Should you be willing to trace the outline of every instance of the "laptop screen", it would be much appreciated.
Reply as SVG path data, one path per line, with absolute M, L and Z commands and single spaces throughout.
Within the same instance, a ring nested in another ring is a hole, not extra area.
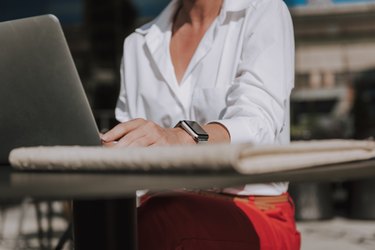
M 72 58 L 59 22 L 56 17 L 49 15 L 41 16 L 0 23 L 0 77 L 0 164 L 7 164 L 9 152 L 14 148 L 27 146 L 76 145 L 92 146 L 100 144 L 97 127 Z

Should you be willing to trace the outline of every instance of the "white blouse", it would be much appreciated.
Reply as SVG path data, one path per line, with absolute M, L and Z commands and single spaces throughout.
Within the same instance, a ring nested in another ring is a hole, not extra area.
M 136 118 L 143 118 L 154 121 L 163 127 L 172 127 L 180 120 L 194 120 L 201 124 L 212 122 L 220 122 L 229 132 L 232 143 L 280 144 L 289 142 L 289 97 L 294 84 L 294 48 L 293 27 L 288 9 L 282 0 L 224 0 L 220 14 L 209 28 L 196 50 L 180 83 L 177 82 L 169 50 L 173 18 L 180 4 L 180 0 L 173 0 L 154 21 L 143 26 L 125 39 L 123 60 L 121 68 L 121 89 L 116 109 L 116 117 L 121 122 Z M 227 192 L 242 194 L 265 195 L 277 195 L 287 190 L 287 183 L 267 183 L 226 189 Z

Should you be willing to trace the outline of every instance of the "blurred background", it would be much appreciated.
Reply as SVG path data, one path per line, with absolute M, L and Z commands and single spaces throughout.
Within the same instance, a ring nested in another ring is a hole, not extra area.
M 340 138 L 371 139 L 375 133 L 375 0 L 285 0 L 291 12 L 295 30 L 296 54 L 296 67 L 295 86 L 291 98 L 291 140 L 303 140 Z M 4 21 L 49 13 L 56 15 L 60 20 L 84 87 L 87 94 L 100 130 L 107 130 L 117 123 L 114 118 L 114 109 L 119 89 L 119 66 L 122 54 L 123 39 L 137 27 L 154 18 L 168 4 L 170 0 L 32 0 L 0 0 L 0 21 Z M 297 218 L 304 238 L 303 249 L 331 249 L 338 244 L 337 239 L 347 238 L 350 245 L 342 245 L 340 249 L 375 249 L 375 179 L 371 178 L 345 182 L 339 179 L 335 182 L 325 183 L 291 183 L 290 191 L 295 199 Z M 24 236 L 22 216 L 32 221 L 30 209 L 14 211 L 0 204 L 1 209 L 0 220 L 0 249 L 49 249 L 46 242 L 41 243 L 41 236 L 35 246 L 7 241 L 7 232 L 12 231 L 17 239 Z M 38 208 L 32 206 L 40 215 L 49 214 L 43 228 L 48 231 L 55 212 L 63 218 L 53 229 L 61 229 L 60 237 L 67 226 L 63 214 L 66 209 L 59 203 L 47 203 Z M 6 221 L 16 221 L 18 226 L 7 230 Z M 317 247 L 319 241 L 327 245 Z M 325 227 L 338 230 L 333 233 Z

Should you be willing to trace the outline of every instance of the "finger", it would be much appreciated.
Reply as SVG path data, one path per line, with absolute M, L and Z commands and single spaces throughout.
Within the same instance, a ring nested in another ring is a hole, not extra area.
M 143 137 L 147 136 L 147 131 L 146 131 L 141 127 L 137 127 L 139 128 L 135 129 L 127 134 L 118 141 L 118 145 L 115 146 L 119 147 L 126 147 Z
M 152 140 L 149 136 L 145 136 L 143 137 L 137 139 L 139 140 L 136 140 L 129 144 L 128 147 L 147 147 L 153 144 L 154 140 Z
M 148 139 L 147 143 L 144 143 L 144 146 L 151 147 L 160 146 L 164 146 L 171 145 L 164 139 L 166 138 L 161 137 L 160 134 L 147 134 L 146 137 Z
M 117 141 L 114 141 L 110 142 L 102 142 L 102 146 L 106 148 L 110 148 L 114 147 L 119 143 Z
M 150 147 L 163 146 L 169 145 L 167 144 L 165 140 L 154 140 L 151 144 L 147 145 Z
M 135 129 L 140 126 L 146 122 L 144 119 L 135 119 L 130 121 L 122 123 L 121 123 L 117 125 L 109 131 L 103 135 L 101 136 L 101 140 L 105 142 L 116 141 L 118 140 L 127 134 L 131 131 Z
M 157 139 L 159 135 L 158 127 L 155 123 L 147 121 L 143 121 L 145 122 L 131 131 L 119 140 L 119 145 L 117 146 L 124 146 L 122 147 L 133 145 L 143 145 L 147 146 L 151 143 L 154 143 Z M 139 144 L 135 142 L 141 138 L 143 138 L 143 142 Z M 146 138 L 149 142 L 145 142 Z

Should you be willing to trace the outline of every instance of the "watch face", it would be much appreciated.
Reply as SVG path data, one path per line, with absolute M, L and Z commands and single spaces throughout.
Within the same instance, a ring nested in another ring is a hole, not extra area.
M 192 131 L 193 131 L 197 134 L 199 139 L 202 140 L 206 140 L 208 139 L 208 135 L 206 131 L 204 131 L 200 125 L 196 122 L 192 121 L 186 121 L 186 120 L 182 122 L 184 122 L 190 127 Z

